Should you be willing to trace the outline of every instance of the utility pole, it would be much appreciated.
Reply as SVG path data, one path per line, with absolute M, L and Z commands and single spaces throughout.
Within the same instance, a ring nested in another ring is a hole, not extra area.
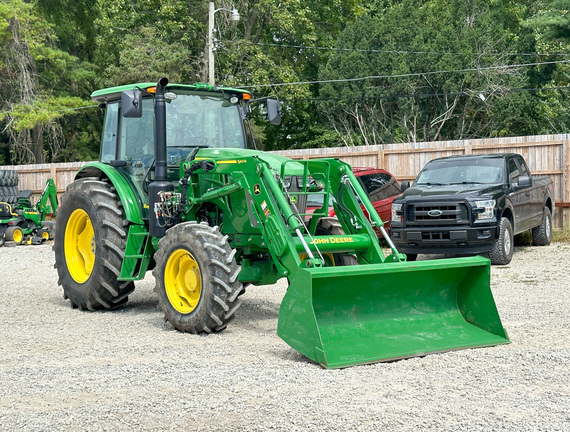
M 213 87 L 215 83 L 214 78 L 214 59 L 213 42 L 214 20 L 215 9 L 214 6 L 214 2 L 209 2 L 209 8 L 208 31 L 208 62 L 209 84 Z
M 240 17 L 238 10 L 234 8 L 231 10 L 223 8 L 215 9 L 214 2 L 209 2 L 208 15 L 208 37 L 207 41 L 208 55 L 208 81 L 209 85 L 213 86 L 215 85 L 214 72 L 214 39 L 213 35 L 214 31 L 214 16 L 215 12 L 222 10 L 226 11 L 231 12 L 230 21 L 235 22 L 239 21 Z

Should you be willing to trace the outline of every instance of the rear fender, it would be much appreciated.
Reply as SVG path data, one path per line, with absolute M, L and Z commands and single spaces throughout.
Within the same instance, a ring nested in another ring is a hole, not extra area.
M 142 204 L 137 198 L 132 188 L 124 176 L 113 167 L 109 165 L 98 162 L 86 164 L 77 174 L 75 180 L 88 177 L 95 177 L 101 179 L 108 179 L 115 189 L 124 209 L 126 218 L 133 223 L 143 225 L 145 222 L 142 217 L 141 208 Z

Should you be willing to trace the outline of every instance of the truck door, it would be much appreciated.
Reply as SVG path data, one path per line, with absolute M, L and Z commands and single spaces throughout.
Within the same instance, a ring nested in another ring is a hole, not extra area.
M 532 213 L 531 204 L 531 188 L 520 188 L 518 185 L 518 181 L 521 174 L 520 167 L 515 158 L 511 157 L 507 159 L 507 167 L 508 179 L 511 191 L 509 195 L 511 198 L 514 208 L 515 225 L 513 228 L 515 233 L 519 233 L 527 229 L 531 228 L 531 217 Z
M 531 227 L 535 226 L 540 223 L 542 219 L 543 207 L 543 198 L 541 194 L 542 189 L 533 181 L 533 184 L 530 188 L 529 211 L 529 223 Z M 531 173 L 525 161 L 521 156 L 516 157 L 516 161 L 519 167 L 519 171 L 522 176 L 531 176 Z

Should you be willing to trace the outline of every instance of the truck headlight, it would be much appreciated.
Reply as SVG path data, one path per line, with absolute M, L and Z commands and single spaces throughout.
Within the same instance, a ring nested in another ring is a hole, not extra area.
M 397 204 L 393 203 L 391 209 L 391 221 L 394 222 L 402 222 L 402 216 L 401 212 L 402 208 L 402 204 Z
M 478 210 L 477 215 L 477 220 L 486 219 L 494 219 L 494 210 L 496 206 L 496 200 L 485 200 L 483 201 L 475 201 L 475 205 L 477 210 Z

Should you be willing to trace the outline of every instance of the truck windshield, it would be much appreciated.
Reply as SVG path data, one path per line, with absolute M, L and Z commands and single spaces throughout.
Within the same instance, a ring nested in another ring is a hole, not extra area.
M 497 184 L 503 182 L 504 160 L 499 158 L 469 158 L 467 159 L 449 159 L 435 160 L 428 163 L 418 176 L 415 182 L 416 185 L 439 185 L 462 184 Z

